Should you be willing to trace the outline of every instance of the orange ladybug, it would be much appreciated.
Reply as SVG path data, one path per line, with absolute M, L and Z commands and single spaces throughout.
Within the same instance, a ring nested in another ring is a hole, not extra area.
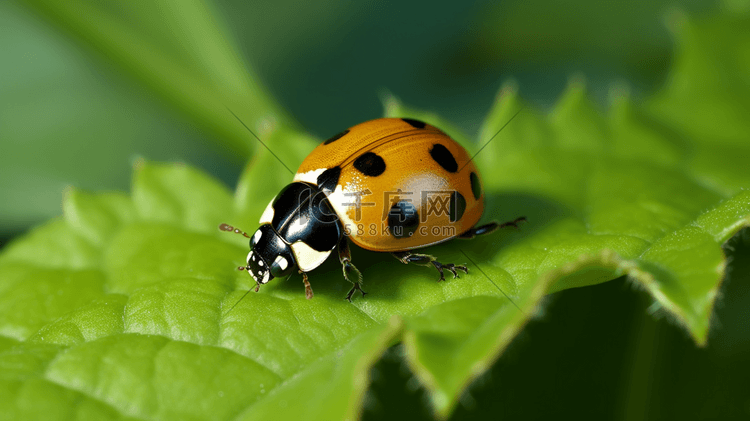
M 432 256 L 410 251 L 459 237 L 469 238 L 491 232 L 502 226 L 515 226 L 525 218 L 502 224 L 494 222 L 476 227 L 484 208 L 484 195 L 478 170 L 466 150 L 438 128 L 417 120 L 406 118 L 381 118 L 356 125 L 326 140 L 313 150 L 301 164 L 291 184 L 287 185 L 269 204 L 260 219 L 260 226 L 252 236 L 226 224 L 221 224 L 220 229 L 239 233 L 251 239 L 247 266 L 238 268 L 248 272 L 257 283 L 255 290 L 275 277 L 289 276 L 296 270 L 303 275 L 307 299 L 313 295 L 306 273 L 319 267 L 337 247 L 345 278 L 354 285 L 345 298 L 350 301 L 355 291 L 359 290 L 363 295 L 361 274 L 352 263 L 348 245 L 349 241 L 365 249 L 380 252 L 390 252 L 404 264 L 413 263 L 437 268 L 442 281 L 445 268 L 458 278 L 457 269 L 469 273 L 466 266 L 439 262 Z

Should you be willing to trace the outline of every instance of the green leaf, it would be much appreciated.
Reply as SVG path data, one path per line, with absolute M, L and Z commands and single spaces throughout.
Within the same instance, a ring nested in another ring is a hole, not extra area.
M 249 250 L 246 238 L 217 230 L 221 222 L 252 230 L 262 211 L 314 143 L 312 137 L 281 125 L 270 134 L 269 150 L 262 150 L 245 171 L 234 195 L 214 179 L 188 166 L 138 163 L 130 196 L 115 193 L 89 194 L 74 189 L 64 196 L 64 218 L 50 222 L 11 244 L 0 255 L 0 393 L 0 413 L 14 419 L 355 419 L 360 413 L 371 367 L 389 345 L 404 341 L 407 362 L 425 388 L 437 417 L 447 418 L 466 387 L 492 364 L 539 308 L 546 293 L 604 282 L 626 274 L 651 294 L 657 304 L 686 328 L 697 343 L 705 344 L 726 261 L 720 246 L 741 228 L 750 225 L 750 203 L 745 166 L 695 165 L 694 151 L 710 143 L 695 127 L 667 119 L 665 110 L 685 105 L 675 99 L 634 104 L 623 89 L 613 89 L 613 105 L 604 115 L 590 102 L 582 80 L 574 80 L 552 112 L 546 116 L 523 104 L 512 83 L 502 88 L 476 143 L 460 140 L 474 153 L 482 173 L 487 201 L 486 219 L 512 220 L 525 214 L 529 223 L 469 241 L 454 241 L 426 249 L 444 262 L 468 263 L 471 273 L 438 284 L 434 270 L 402 265 L 388 255 L 355 249 L 352 258 L 362 272 L 369 295 L 349 303 L 342 299 L 350 285 L 342 278 L 340 265 L 333 258 L 309 275 L 316 297 L 306 301 L 299 275 L 265 285 L 259 293 L 244 293 L 255 284 L 247 274 L 235 270 Z M 733 137 L 743 133 L 732 128 L 722 134 L 721 151 L 735 155 L 746 153 L 746 143 Z M 439 117 L 403 107 L 391 98 L 387 114 L 417 117 L 439 125 Z M 716 28 L 695 29 L 698 40 L 710 38 Z M 687 85 L 699 83 L 700 71 L 687 70 Z M 667 87 L 663 98 L 680 98 L 678 87 Z M 706 59 L 719 61 L 735 56 L 724 54 Z M 497 133 L 521 109 L 521 113 Z
M 750 124 L 746 118 L 750 105 L 750 76 L 747 71 L 750 67 L 747 51 L 750 40 L 750 18 L 746 14 L 726 15 L 694 23 L 681 13 L 672 13 L 669 21 L 678 49 L 673 70 L 664 88 L 646 102 L 645 109 L 689 141 L 690 150 L 685 163 L 687 170 L 702 183 L 727 195 L 750 186 L 750 170 L 746 162 L 750 152 Z
M 3 281 L 0 303 L 3 345 L 0 357 L 0 369 L 11 399 L 4 399 L 0 413 L 10 413 L 20 420 L 41 415 L 38 407 L 26 403 L 41 399 L 48 403 L 43 407 L 62 417 L 75 412 L 80 404 L 95 406 L 81 418 L 112 419 L 124 417 L 142 419 L 266 418 L 281 411 L 298 413 L 299 407 L 290 403 L 305 403 L 308 418 L 334 419 L 355 417 L 361 409 L 369 368 L 402 330 L 399 318 L 378 323 L 341 299 L 323 294 L 308 302 L 298 289 L 249 296 L 231 312 L 226 311 L 240 300 L 247 285 L 247 275 L 233 270 L 247 248 L 230 244 L 235 237 L 217 230 L 223 212 L 234 213 L 230 192 L 205 175 L 185 166 L 140 163 L 134 182 L 132 200 L 119 194 L 90 195 L 74 190 L 65 197 L 65 219 L 53 222 L 11 245 L 2 255 L 0 271 Z M 54 255 L 51 261 L 39 260 L 39 252 Z
M 521 104 L 512 85 L 503 88 L 479 138 L 488 139 L 522 107 L 522 113 L 476 159 L 483 164 L 485 185 L 490 187 L 490 213 L 509 220 L 525 211 L 530 221 L 523 231 L 535 231 L 521 240 L 502 247 L 486 262 L 500 265 L 510 276 L 511 293 L 523 311 L 533 287 L 547 288 L 548 292 L 593 284 L 628 275 L 644 286 L 662 307 L 687 328 L 699 345 L 706 342 L 712 309 L 727 263 L 720 246 L 741 228 L 750 225 L 750 192 L 739 187 L 748 188 L 746 164 L 697 169 L 691 165 L 696 136 L 681 135 L 674 127 L 632 104 L 623 91 L 615 88 L 609 118 L 600 115 L 587 99 L 582 82 L 575 79 L 549 117 L 541 116 Z M 413 336 L 406 330 L 407 358 L 428 389 L 438 417 L 449 416 L 466 384 L 482 372 L 510 340 L 504 337 L 529 318 L 524 316 L 497 324 L 508 304 L 491 311 L 478 302 L 452 303 L 420 316 L 436 318 L 437 323 L 419 322 Z M 736 157 L 748 156 L 747 134 L 731 133 L 726 151 Z M 704 182 L 716 174 L 728 174 L 734 181 L 728 185 Z M 684 86 L 699 86 L 700 75 L 695 75 Z M 684 104 L 675 98 L 671 98 L 670 107 Z M 548 276 L 556 280 L 545 286 Z

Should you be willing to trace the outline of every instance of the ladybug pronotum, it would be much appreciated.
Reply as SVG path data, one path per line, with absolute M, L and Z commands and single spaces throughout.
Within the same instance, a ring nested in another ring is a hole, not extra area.
M 391 253 L 404 264 L 413 263 L 436 268 L 442 281 L 445 268 L 456 278 L 459 270 L 469 273 L 466 266 L 438 262 L 435 257 L 410 251 L 459 237 L 468 238 L 489 233 L 503 226 L 517 226 L 524 218 L 503 224 L 493 223 L 476 226 L 483 212 L 484 196 L 478 170 L 465 149 L 439 129 L 417 120 L 405 118 L 382 118 L 359 124 L 328 139 L 314 149 L 302 163 L 293 179 L 268 205 L 260 219 L 260 226 L 252 236 L 224 223 L 219 229 L 239 233 L 249 238 L 251 250 L 247 257 L 247 265 L 238 269 L 248 272 L 256 282 L 256 292 L 273 278 L 286 277 L 296 270 L 302 274 L 307 298 L 314 296 L 306 273 L 318 267 L 337 249 L 344 276 L 353 286 L 345 298 L 349 301 L 357 289 L 364 295 L 361 274 L 351 262 L 349 241 L 367 250 Z

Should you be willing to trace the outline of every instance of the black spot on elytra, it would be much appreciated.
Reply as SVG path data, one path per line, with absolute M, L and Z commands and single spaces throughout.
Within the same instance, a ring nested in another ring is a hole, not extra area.
M 419 216 L 415 207 L 412 203 L 402 200 L 393 205 L 390 210 L 388 216 L 388 224 L 391 234 L 396 238 L 401 238 L 410 237 L 417 229 L 419 225 Z
M 472 192 L 474 197 L 478 200 L 480 197 L 482 193 L 482 189 L 480 181 L 476 173 L 471 171 L 470 175 L 470 179 Z
M 449 210 L 449 218 L 451 222 L 455 222 L 459 220 L 463 215 L 466 208 L 466 202 L 465 198 L 461 194 L 455 191 L 451 194 Z
M 349 131 L 348 129 L 341 132 L 326 140 L 326 141 L 322 144 L 327 145 L 339 139 L 349 133 Z
M 450 151 L 446 147 L 438 143 L 433 145 L 429 152 L 432 158 L 442 167 L 447 171 L 453 173 L 458 170 L 458 165 L 454 157 Z
M 376 177 L 382 174 L 386 168 L 385 162 L 382 157 L 372 152 L 366 152 L 357 158 L 354 162 L 354 167 L 366 176 Z
M 415 119 L 406 118 L 402 118 L 402 120 L 409 124 L 413 127 L 418 128 L 424 128 L 427 124 L 423 122 Z
M 319 188 L 327 194 L 328 194 L 334 191 L 338 183 L 341 172 L 341 168 L 337 166 L 327 169 L 318 176 L 317 180 L 317 184 Z

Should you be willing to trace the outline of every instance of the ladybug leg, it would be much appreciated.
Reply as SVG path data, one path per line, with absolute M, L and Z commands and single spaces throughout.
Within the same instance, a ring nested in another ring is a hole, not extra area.
M 461 270 L 468 274 L 468 269 L 465 265 L 446 264 L 438 262 L 434 256 L 410 252 L 407 251 L 403 252 L 395 252 L 391 254 L 404 264 L 412 263 L 424 266 L 434 266 L 440 274 L 440 277 L 438 281 L 445 281 L 444 273 L 444 269 L 448 270 L 452 273 L 454 278 L 458 278 L 457 269 Z
M 475 227 L 465 232 L 458 237 L 461 238 L 470 239 L 477 236 L 484 235 L 491 233 L 498 229 L 510 226 L 517 228 L 519 228 L 519 224 L 527 221 L 526 217 L 520 217 L 514 220 L 500 224 L 496 222 L 492 222 L 481 226 Z
M 360 272 L 351 262 L 351 254 L 349 248 L 347 237 L 343 236 L 339 242 L 338 249 L 339 260 L 342 265 L 343 274 L 346 280 L 352 283 L 353 285 L 345 298 L 350 302 L 352 296 L 358 289 L 364 298 L 366 292 L 361 289 L 362 281 L 362 276 Z
M 527 221 L 526 217 L 520 217 L 512 221 L 506 222 L 501 224 L 496 228 L 503 228 L 509 226 L 511 226 L 515 228 L 519 228 L 519 224 L 520 224 Z
M 305 288 L 305 295 L 307 300 L 312 299 L 314 294 L 312 290 L 311 285 L 308 280 L 307 274 L 304 272 L 300 271 L 299 273 L 302 275 Z

